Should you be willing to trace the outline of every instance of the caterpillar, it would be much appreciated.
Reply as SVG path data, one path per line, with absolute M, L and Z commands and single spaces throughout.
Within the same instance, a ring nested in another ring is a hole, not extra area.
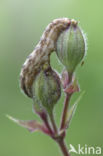
M 61 32 L 65 30 L 70 26 L 71 22 L 71 20 L 67 18 L 60 18 L 52 21 L 46 28 L 39 42 L 36 46 L 34 50 L 27 58 L 22 67 L 20 75 L 20 85 L 25 94 L 29 97 L 32 97 L 32 85 L 37 75 L 40 71 L 43 65 L 47 62 L 49 63 L 50 59 L 50 54 L 54 51 L 56 51 L 56 42 Z

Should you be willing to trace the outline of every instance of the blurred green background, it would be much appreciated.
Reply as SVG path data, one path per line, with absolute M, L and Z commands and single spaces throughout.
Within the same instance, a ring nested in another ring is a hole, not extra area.
M 46 26 L 54 19 L 60 17 L 66 17 L 73 18 L 80 21 L 80 26 L 82 27 L 88 38 L 88 53 L 83 67 L 79 67 L 76 73 L 77 75 L 81 90 L 85 90 L 85 94 L 82 99 L 79 103 L 76 113 L 73 119 L 69 130 L 67 136 L 66 140 L 69 148 L 70 143 L 77 147 L 78 144 L 92 146 L 101 146 L 103 149 L 103 0 L 36 0 L 0 0 L 0 156 L 60 156 L 60 153 L 56 144 L 47 136 L 43 134 L 38 132 L 30 134 L 26 129 L 20 127 L 11 121 L 6 118 L 6 113 L 14 117 L 21 119 L 37 119 L 36 115 L 32 113 L 32 100 L 22 94 L 19 87 L 19 75 L 21 67 L 29 53 L 31 53 L 38 42 Z M 58 62 L 54 53 L 51 59 L 53 67 L 60 72 L 62 70 L 62 66 Z M 56 110 L 56 119 L 59 124 L 59 120 L 63 104 L 63 97 L 58 103 Z M 73 103 L 80 93 L 76 93 L 72 99 L 71 104 Z M 103 150 L 102 153 L 103 156 Z

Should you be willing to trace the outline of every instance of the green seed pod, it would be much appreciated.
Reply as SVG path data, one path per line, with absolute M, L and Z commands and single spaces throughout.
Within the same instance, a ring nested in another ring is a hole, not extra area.
M 39 100 L 42 106 L 43 107 L 44 107 L 47 112 L 50 113 L 51 113 L 52 110 L 54 106 L 57 102 L 60 97 L 61 93 L 60 81 L 58 76 L 56 72 L 55 72 L 49 67 L 50 68 L 46 68 L 44 71 L 44 69 L 40 71 L 40 72 L 36 78 L 36 79 L 33 86 L 34 98 L 35 100 L 35 98 Z
M 86 47 L 85 39 L 84 35 L 81 30 L 78 26 L 76 21 L 72 20 L 71 19 L 71 23 L 68 29 L 62 32 L 59 37 L 56 44 L 57 49 L 56 50 L 57 55 L 62 64 L 64 65 L 69 73 L 73 73 L 76 67 L 82 60 L 85 55 Z

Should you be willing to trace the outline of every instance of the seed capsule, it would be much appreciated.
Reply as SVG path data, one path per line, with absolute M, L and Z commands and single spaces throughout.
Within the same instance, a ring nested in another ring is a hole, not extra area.
M 51 112 L 54 106 L 57 102 L 60 97 L 61 93 L 60 81 L 58 76 L 56 72 L 53 71 L 50 67 L 50 65 L 48 69 L 47 67 L 44 71 L 44 69 L 42 70 L 41 71 L 38 75 L 33 86 L 33 90 L 34 98 L 38 99 L 39 100 L 41 104 L 45 109 L 48 113 L 52 113 Z
M 85 55 L 86 47 L 85 38 L 81 30 L 78 26 L 77 22 L 73 20 L 71 20 L 71 23 L 68 29 L 62 32 L 59 37 L 56 44 L 57 49 L 56 50 L 57 55 L 61 62 L 66 68 L 69 73 L 73 73 L 76 67 L 82 60 Z

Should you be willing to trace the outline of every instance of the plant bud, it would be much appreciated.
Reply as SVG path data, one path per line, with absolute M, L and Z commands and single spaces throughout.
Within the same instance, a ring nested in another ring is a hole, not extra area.
M 49 65 L 49 68 L 44 69 L 40 71 L 40 72 L 36 78 L 36 79 L 33 86 L 34 98 L 38 99 L 39 100 L 41 104 L 45 109 L 48 113 L 52 113 L 51 112 L 54 106 L 57 102 L 60 97 L 61 93 L 60 82 L 59 78 L 56 72 L 53 71 L 50 67 Z
M 71 20 L 71 23 L 68 29 L 62 32 L 59 37 L 56 44 L 56 49 L 57 47 L 56 51 L 57 55 L 61 62 L 66 68 L 69 73 L 73 73 L 76 67 L 82 60 L 85 55 L 86 47 L 85 39 L 84 35 L 81 30 L 78 26 L 77 22 L 73 20 Z

